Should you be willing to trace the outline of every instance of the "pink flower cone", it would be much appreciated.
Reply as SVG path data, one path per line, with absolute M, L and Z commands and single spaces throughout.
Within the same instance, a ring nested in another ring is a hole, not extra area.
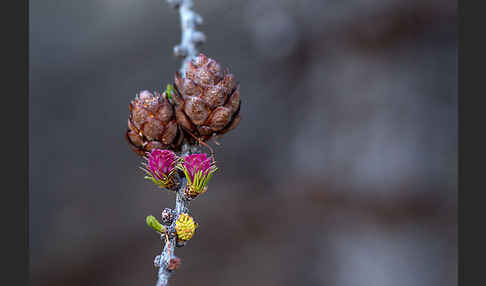
M 161 187 L 170 189 L 175 185 L 173 175 L 176 166 L 177 158 L 174 152 L 168 150 L 154 149 L 147 155 L 147 161 L 148 161 L 145 165 L 146 169 L 142 169 L 148 174 L 145 178 L 151 180 L 156 184 Z
M 188 182 L 187 183 L 186 194 L 189 198 L 193 198 L 199 194 L 203 193 L 206 191 L 208 183 L 213 174 L 217 169 L 214 161 L 212 157 L 208 157 L 205 153 L 200 153 L 198 154 L 194 154 L 188 155 L 184 157 L 184 161 L 180 167 L 179 167 L 184 173 Z

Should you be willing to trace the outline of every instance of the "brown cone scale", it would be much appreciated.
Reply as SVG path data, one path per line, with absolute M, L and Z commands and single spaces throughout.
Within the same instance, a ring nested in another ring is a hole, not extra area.
M 128 129 L 126 133 L 126 138 L 129 144 L 136 153 L 142 156 L 149 152 L 154 148 L 178 150 L 182 142 L 183 135 L 178 126 L 173 107 L 168 100 L 165 94 L 160 95 L 157 93 L 154 94 L 146 90 L 139 93 L 135 99 L 130 102 L 129 109 Z
M 238 85 L 234 75 L 223 69 L 219 63 L 201 53 L 189 63 L 186 69 L 186 77 L 182 78 L 180 74 L 176 72 L 175 79 L 176 94 L 174 94 L 175 112 L 177 123 L 187 131 L 190 132 L 201 140 L 206 141 L 213 136 L 223 134 L 237 127 L 240 120 L 239 112 L 241 103 Z

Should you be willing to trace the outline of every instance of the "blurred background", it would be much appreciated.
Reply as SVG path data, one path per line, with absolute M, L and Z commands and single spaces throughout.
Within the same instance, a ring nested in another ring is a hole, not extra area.
M 181 268 L 172 276 L 171 285 L 273 285 L 386 286 L 457 285 L 457 78 L 456 1 L 422 0 L 329 0 L 319 1 L 303 0 L 195 1 L 195 7 L 205 20 L 200 28 L 208 38 L 201 50 L 231 69 L 239 81 L 242 99 L 241 122 L 238 128 L 225 135 L 215 149 L 220 171 L 213 178 L 208 192 L 192 203 L 192 214 L 200 225 L 195 237 L 175 253 L 182 258 Z M 30 2 L 30 260 L 32 285 L 66 286 L 107 285 L 155 285 L 157 271 L 152 262 L 162 249 L 160 238 L 144 224 L 147 214 L 159 215 L 163 207 L 173 207 L 175 195 L 157 191 L 154 185 L 143 179 L 139 157 L 130 150 L 124 138 L 130 101 L 140 89 L 162 89 L 171 81 L 181 62 L 172 55 L 172 47 L 180 42 L 179 14 L 161 0 L 41 0 Z

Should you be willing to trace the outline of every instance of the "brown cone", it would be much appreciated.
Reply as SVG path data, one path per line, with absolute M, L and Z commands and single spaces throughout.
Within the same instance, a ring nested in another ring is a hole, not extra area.
M 178 124 L 186 130 L 190 132 L 201 140 L 206 141 L 214 135 L 221 135 L 232 129 L 236 128 L 240 120 L 239 112 L 240 108 L 240 100 L 239 89 L 234 75 L 224 71 L 219 63 L 201 53 L 188 65 L 186 72 L 186 77 L 182 78 L 180 74 L 176 72 L 175 79 L 176 94 L 174 96 L 175 110 L 175 114 Z
M 177 124 L 173 107 L 169 102 L 165 94 L 159 95 L 158 93 L 154 94 L 146 90 L 139 93 L 135 99 L 130 102 L 129 109 L 130 112 L 128 122 L 128 129 L 126 133 L 126 138 L 133 150 L 141 156 L 155 148 L 162 149 L 167 149 L 178 150 L 182 142 L 183 135 Z

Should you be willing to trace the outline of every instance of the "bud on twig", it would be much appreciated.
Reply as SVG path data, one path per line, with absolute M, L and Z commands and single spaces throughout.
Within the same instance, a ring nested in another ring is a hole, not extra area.
M 177 9 L 180 5 L 182 1 L 180 0 L 167 0 L 168 3 L 171 8 Z
M 171 225 L 172 222 L 174 218 L 174 212 L 173 210 L 169 208 L 165 208 L 162 212 L 161 215 L 162 219 L 162 223 L 166 225 Z
M 147 225 L 156 231 L 160 233 L 164 233 L 167 231 L 165 227 L 161 224 L 158 221 L 154 216 L 150 215 L 146 217 L 146 221 Z
M 170 259 L 168 266 L 168 270 L 172 271 L 175 270 L 179 267 L 181 263 L 181 259 L 177 257 L 174 257 Z
M 173 98 L 173 94 L 175 93 L 174 87 L 170 84 L 168 84 L 166 88 L 166 89 L 165 93 L 167 94 L 167 98 L 170 100 L 174 99 Z
M 176 57 L 186 57 L 188 54 L 187 48 L 183 46 L 179 45 L 175 45 L 173 49 L 173 52 Z
M 205 42 L 206 41 L 206 37 L 203 33 L 199 31 L 195 31 L 192 35 L 192 40 L 193 40 L 195 44 L 199 45 Z

